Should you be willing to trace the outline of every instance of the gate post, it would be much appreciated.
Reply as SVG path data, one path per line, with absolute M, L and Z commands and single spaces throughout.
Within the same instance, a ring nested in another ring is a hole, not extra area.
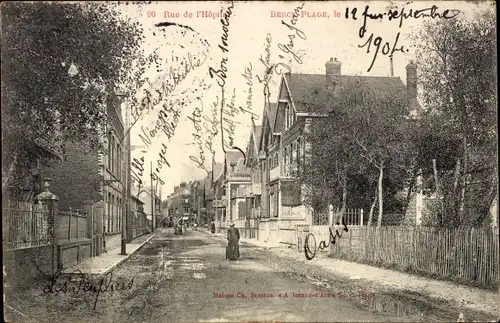
M 58 250 L 57 245 L 57 239 L 55 231 L 56 220 L 55 217 L 57 213 L 58 207 L 58 202 L 59 198 L 54 194 L 49 191 L 50 184 L 51 180 L 50 178 L 45 178 L 45 191 L 39 194 L 35 197 L 35 201 L 40 203 L 47 208 L 48 237 L 49 241 L 52 246 L 51 265 L 52 275 L 55 275 L 56 271 L 60 268 L 61 264 L 59 260 Z
M 96 245 L 95 247 L 94 234 L 94 218 L 93 205 L 93 201 L 91 200 L 86 200 L 83 202 L 84 208 L 84 214 L 86 214 L 87 228 L 87 232 L 86 237 L 92 241 L 91 246 L 91 251 L 89 256 L 94 257 L 96 253 L 95 251 Z

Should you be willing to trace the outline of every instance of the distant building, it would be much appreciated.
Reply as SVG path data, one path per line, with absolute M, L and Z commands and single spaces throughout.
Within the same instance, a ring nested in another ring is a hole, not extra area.
M 140 200 L 144 203 L 144 213 L 146 214 L 148 221 L 153 221 L 153 214 L 155 218 L 155 226 L 158 227 L 161 223 L 162 219 L 161 208 L 161 198 L 158 192 L 159 188 L 155 187 L 146 187 L 138 190 L 137 195 Z
M 197 212 L 197 208 L 195 202 L 197 186 L 197 181 L 186 183 L 184 182 L 179 185 L 174 187 L 174 192 L 168 196 L 167 201 L 169 209 L 168 210 L 168 216 L 174 220 L 174 223 L 180 219 L 184 221 L 188 220 L 193 221 L 196 219 Z

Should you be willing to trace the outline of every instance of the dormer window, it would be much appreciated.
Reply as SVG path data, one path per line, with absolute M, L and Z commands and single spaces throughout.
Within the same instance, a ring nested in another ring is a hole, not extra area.
M 285 130 L 287 130 L 292 127 L 295 122 L 295 116 L 293 110 L 290 106 L 290 104 L 289 103 L 285 109 Z
M 285 130 L 287 130 L 290 126 L 290 122 L 289 124 L 290 118 L 290 112 L 289 105 L 287 105 L 285 109 Z

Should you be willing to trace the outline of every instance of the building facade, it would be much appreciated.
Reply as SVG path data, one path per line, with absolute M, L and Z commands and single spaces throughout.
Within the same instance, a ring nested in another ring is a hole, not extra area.
M 44 177 L 52 177 L 51 191 L 59 197 L 61 202 L 60 208 L 65 210 L 74 209 L 83 210 L 86 205 L 93 205 L 93 234 L 101 236 L 102 246 L 103 252 L 120 246 L 121 240 L 121 229 L 125 212 L 123 200 L 124 182 L 126 174 L 126 159 L 124 155 L 126 141 L 124 137 L 124 126 L 120 98 L 112 93 L 107 99 L 106 110 L 109 122 L 106 131 L 107 137 L 101 139 L 106 151 L 92 152 L 85 143 L 67 143 L 63 160 L 54 163 L 43 169 Z
M 168 210 L 168 216 L 174 223 L 178 223 L 181 218 L 184 222 L 188 220 L 193 221 L 196 219 L 197 213 L 196 197 L 197 195 L 197 181 L 188 183 L 184 182 L 179 185 L 174 187 L 174 192 L 170 194 L 167 198 Z

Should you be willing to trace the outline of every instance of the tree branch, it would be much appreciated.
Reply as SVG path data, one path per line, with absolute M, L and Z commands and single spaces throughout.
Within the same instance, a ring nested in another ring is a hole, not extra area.
M 368 150 L 354 134 L 353 136 L 355 140 L 358 144 L 367 154 L 367 156 L 364 155 L 360 153 L 360 156 L 366 159 L 374 166 L 378 169 L 380 170 L 380 166 L 378 164 L 370 154 L 370 153 Z

